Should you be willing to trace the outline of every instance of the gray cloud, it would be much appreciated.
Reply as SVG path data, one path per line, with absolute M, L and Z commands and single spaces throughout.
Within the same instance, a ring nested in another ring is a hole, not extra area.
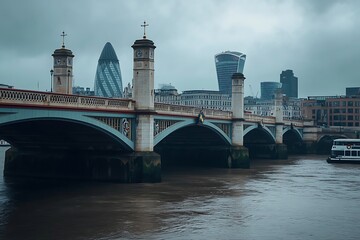
M 287 1 L 275 0 L 241 1 L 230 0 L 220 1 L 157 0 L 145 1 L 135 0 L 83 1 L 39 1 L 2 0 L 0 4 L 0 82 L 24 89 L 49 89 L 52 60 L 51 53 L 61 46 L 61 31 L 67 32 L 65 45 L 75 53 L 74 72 L 76 84 L 93 87 L 97 61 L 105 42 L 110 41 L 116 50 L 120 63 L 124 85 L 132 79 L 132 43 L 143 35 L 140 24 L 145 20 L 150 24 L 146 35 L 156 43 L 156 84 L 171 83 L 180 90 L 193 89 L 217 89 L 214 55 L 224 50 L 235 50 L 248 54 L 244 72 L 247 78 L 245 92 L 250 95 L 250 84 L 254 93 L 259 92 L 260 81 L 279 81 L 279 74 L 286 69 L 292 69 L 299 78 L 300 96 L 344 94 L 346 86 L 358 86 L 359 78 L 358 62 L 360 37 L 357 27 L 360 23 L 359 17 L 360 1 Z

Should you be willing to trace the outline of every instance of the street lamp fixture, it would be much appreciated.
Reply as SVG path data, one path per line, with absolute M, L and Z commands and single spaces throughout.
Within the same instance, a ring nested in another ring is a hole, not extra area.
M 67 80 L 67 87 L 66 85 L 67 89 L 66 91 L 68 92 L 69 95 L 71 92 L 70 88 L 69 90 L 69 84 L 70 86 L 69 80 L 71 72 L 69 68 L 67 71 L 68 74 L 67 75 L 68 79 Z
M 53 84 L 52 85 L 53 81 L 53 76 L 54 70 L 52 69 L 50 70 L 51 78 L 51 93 L 53 90 L 52 91 L 52 86 Z

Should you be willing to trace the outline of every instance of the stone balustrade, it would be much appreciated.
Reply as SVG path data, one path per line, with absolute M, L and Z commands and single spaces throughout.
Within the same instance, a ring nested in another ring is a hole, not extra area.
M 0 104 L 22 105 L 41 106 L 46 106 L 57 107 L 94 109 L 115 110 L 134 110 L 134 105 L 132 99 L 117 99 L 96 97 L 75 95 L 70 95 L 47 92 L 41 92 L 24 90 L 12 89 L 0 89 Z
M 155 110 L 159 113 L 165 113 L 168 115 L 173 115 L 192 116 L 196 116 L 201 112 L 199 111 L 203 111 L 205 117 L 209 117 L 218 118 L 222 119 L 229 120 L 232 118 L 232 112 L 228 111 L 224 111 L 212 109 L 203 109 L 196 107 L 178 105 L 174 105 L 161 103 L 155 103 Z
M 130 99 L 119 99 L 96 97 L 92 96 L 70 95 L 47 92 L 32 91 L 15 89 L 0 88 L 0 104 L 19 105 L 23 105 L 53 107 L 59 107 L 98 110 L 121 110 L 134 111 L 134 101 Z M 161 114 L 183 116 L 192 116 L 196 117 L 202 110 L 206 118 L 214 118 L 228 120 L 232 120 L 232 112 L 212 109 L 203 109 L 196 107 L 159 103 L 155 103 L 155 111 Z M 275 117 L 267 116 L 262 116 L 245 113 L 244 117 L 247 122 L 252 122 L 266 124 L 275 124 Z M 284 120 L 285 125 L 292 125 L 299 127 L 307 126 L 307 125 L 311 126 L 314 124 L 305 122 L 301 120 L 285 119 Z

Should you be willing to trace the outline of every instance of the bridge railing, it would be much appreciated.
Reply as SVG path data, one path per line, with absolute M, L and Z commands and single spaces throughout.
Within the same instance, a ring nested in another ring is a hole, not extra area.
M 206 117 L 220 118 L 221 119 L 230 120 L 232 117 L 232 112 L 212 109 L 203 109 L 195 107 L 179 105 L 175 105 L 162 103 L 155 103 L 155 110 L 160 113 L 164 113 L 168 115 L 194 116 L 197 116 L 200 112 L 202 110 Z M 274 116 L 264 116 L 256 115 L 249 113 L 244 113 L 245 121 L 250 122 L 265 124 L 275 124 L 276 120 Z M 284 124 L 290 126 L 292 123 L 294 126 L 303 127 L 304 125 L 304 121 L 291 119 L 284 119 Z
M 155 103 L 155 110 L 159 113 L 166 113 L 167 115 L 171 115 L 192 116 L 197 116 L 200 112 L 201 111 L 204 113 L 205 117 L 209 117 L 218 118 L 229 120 L 232 116 L 232 112 L 212 109 L 203 109 L 196 107 L 186 106 L 180 105 L 176 105 L 161 103 Z
M 5 104 L 29 106 L 45 106 L 78 108 L 93 109 L 118 110 L 134 110 L 133 100 L 129 99 L 117 99 L 75 95 L 59 94 L 60 93 L 43 92 L 23 90 L 13 89 L 8 89 L 0 88 L 0 104 Z
M 274 124 L 275 122 L 275 117 L 269 116 L 264 116 L 256 115 L 248 113 L 245 113 L 244 116 L 245 120 L 249 122 L 254 122 L 266 124 Z
M 0 105 L 8 105 L 12 106 L 16 105 L 23 106 L 29 106 L 71 108 L 95 110 L 113 110 L 111 111 L 121 110 L 134 111 L 134 101 L 131 99 L 124 99 L 106 98 L 90 96 L 72 95 L 47 92 L 32 91 L 15 89 L 0 88 Z M 167 115 L 185 116 L 189 117 L 190 116 L 197 117 L 201 110 L 205 115 L 205 117 L 221 119 L 227 120 L 231 120 L 232 116 L 232 112 L 213 109 L 202 109 L 197 107 L 178 105 L 174 105 L 162 103 L 155 103 L 155 109 L 159 114 L 163 113 Z M 275 117 L 271 116 L 262 116 L 245 113 L 244 117 L 247 122 L 252 122 L 266 124 L 275 124 Z M 308 126 L 313 126 L 313 123 L 302 120 L 284 119 L 285 125 L 291 125 L 292 124 L 299 127 Z

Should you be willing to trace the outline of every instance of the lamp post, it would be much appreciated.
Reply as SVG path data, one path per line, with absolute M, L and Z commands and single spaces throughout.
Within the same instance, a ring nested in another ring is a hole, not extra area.
M 52 69 L 50 70 L 51 78 L 51 93 L 52 91 L 52 87 L 53 83 L 52 85 L 53 81 L 53 76 L 54 70 Z
M 68 79 L 67 80 L 67 87 L 66 85 L 67 89 L 67 94 L 70 94 L 71 92 L 69 88 L 70 83 L 69 82 L 70 74 L 71 72 L 69 68 L 67 71 L 68 74 L 67 75 Z

